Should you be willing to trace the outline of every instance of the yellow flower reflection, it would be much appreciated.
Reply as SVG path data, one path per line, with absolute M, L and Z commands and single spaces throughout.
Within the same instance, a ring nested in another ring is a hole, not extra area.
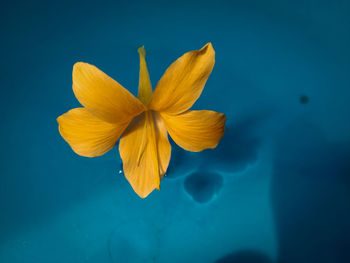
M 145 59 L 146 52 L 143 47 L 139 47 L 140 63 L 138 99 L 113 79 L 92 65 L 80 62 L 76 63 L 73 68 L 73 90 L 76 97 L 85 108 L 75 108 L 58 117 L 59 129 L 61 135 L 77 154 L 88 157 L 100 156 L 110 150 L 116 143 L 121 136 L 119 150 L 123 163 L 124 174 L 136 193 L 142 198 L 147 197 L 156 187 L 159 191 L 160 182 L 167 170 L 171 154 L 171 148 L 168 138 L 168 133 L 179 146 L 188 151 L 196 152 L 211 148 L 215 148 L 224 133 L 226 119 L 224 114 L 206 110 L 194 111 L 188 110 L 199 97 L 212 70 L 215 62 L 215 52 L 210 42 L 201 49 L 186 53 L 172 64 L 166 71 L 158 83 L 153 93 Z

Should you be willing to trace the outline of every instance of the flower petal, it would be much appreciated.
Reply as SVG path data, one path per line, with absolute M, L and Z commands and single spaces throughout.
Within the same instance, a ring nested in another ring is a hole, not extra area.
M 202 151 L 202 150 L 210 148 L 215 148 L 225 132 L 225 124 L 226 118 L 224 114 L 212 111 L 202 110 L 200 111 L 188 111 L 182 114 L 174 116 L 163 113 L 160 114 L 165 123 L 168 131 L 173 140 L 181 147 L 186 150 L 194 152 Z
M 171 147 L 167 136 L 167 132 L 163 121 L 160 117 L 158 113 L 152 113 L 151 111 L 147 111 L 134 119 L 122 136 L 120 142 L 119 147 L 120 155 L 122 159 L 124 172 L 127 179 L 136 193 L 142 198 L 147 197 L 155 188 L 159 189 L 159 184 L 167 169 L 170 159 L 171 151 Z
M 114 146 L 121 134 L 127 126 L 129 122 L 119 123 L 108 123 L 101 120 L 84 108 L 75 108 L 62 115 L 57 118 L 59 125 L 59 130 L 61 135 L 76 153 L 82 156 L 91 157 L 99 156 L 107 152 Z
M 146 51 L 144 47 L 140 46 L 138 49 L 140 60 L 139 82 L 138 98 L 143 104 L 147 106 L 149 103 L 152 96 L 152 87 L 149 75 L 146 61 L 145 56 L 146 58 Z
M 105 121 L 113 123 L 118 123 L 122 121 L 130 121 L 131 119 L 145 110 L 145 106 L 127 90 L 117 82 L 97 68 L 89 64 L 81 62 L 77 62 L 73 68 L 73 90 L 79 102 L 97 117 Z
M 205 84 L 215 64 L 215 52 L 210 42 L 201 49 L 202 50 L 188 52 L 178 59 L 168 68 L 163 76 L 158 83 L 153 94 L 149 107 L 154 110 L 158 111 L 162 111 L 173 115 L 182 113 L 189 109 L 195 102 L 201 94 Z

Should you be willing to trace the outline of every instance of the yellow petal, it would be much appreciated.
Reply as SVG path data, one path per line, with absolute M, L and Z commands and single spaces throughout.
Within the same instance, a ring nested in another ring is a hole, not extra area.
M 168 131 L 173 140 L 181 147 L 186 150 L 194 152 L 202 151 L 202 150 L 210 148 L 215 148 L 225 132 L 225 124 L 226 118 L 224 114 L 212 111 L 202 110 L 200 111 L 188 111 L 182 114 L 174 116 L 175 115 L 169 115 L 165 113 L 161 113 L 161 116 L 165 123 Z
M 61 135 L 76 153 L 82 156 L 91 157 L 99 156 L 107 152 L 114 146 L 121 134 L 127 126 L 129 122 L 123 123 L 108 123 L 101 120 L 84 108 L 75 108 L 62 115 L 57 118 L 59 125 L 59 130 Z
M 140 57 L 140 63 L 139 80 L 139 84 L 138 97 L 141 102 L 143 102 L 143 104 L 147 106 L 152 96 L 152 88 L 150 79 L 149 75 L 145 58 L 146 57 L 146 53 L 145 48 L 142 46 L 138 48 L 138 52 Z
M 155 89 L 150 103 L 149 108 L 158 111 L 162 111 L 173 115 L 182 113 L 189 109 L 199 97 L 212 70 L 215 62 L 215 52 L 210 42 L 201 49 L 202 50 L 188 52 L 177 60 L 168 68 L 163 76 L 160 80 Z
M 115 123 L 126 121 L 130 121 L 131 119 L 145 110 L 145 106 L 127 90 L 117 82 L 94 66 L 86 63 L 78 62 L 73 66 L 73 90 L 80 103 L 96 116 L 101 119 L 108 122 Z
M 154 113 L 148 111 L 135 118 L 123 134 L 120 141 L 119 147 L 120 155 L 122 159 L 124 172 L 127 179 L 136 193 L 142 198 L 147 197 L 155 188 L 159 189 L 159 184 L 167 169 L 170 159 L 171 151 L 171 147 L 167 136 L 167 132 L 164 123 L 158 113 Z

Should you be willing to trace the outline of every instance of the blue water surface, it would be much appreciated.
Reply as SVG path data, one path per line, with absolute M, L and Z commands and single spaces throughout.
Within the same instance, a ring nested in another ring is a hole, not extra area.
M 1 79 L 0 180 L 0 263 L 96 263 L 132 262 L 275 263 L 350 262 L 350 50 L 350 1 L 341 0 L 197 1 L 15 1 L 1 1 L 0 16 Z M 136 195 L 120 170 L 121 162 L 117 147 L 99 158 L 86 158 L 76 155 L 59 135 L 56 118 L 70 109 L 80 106 L 72 91 L 72 67 L 75 62 L 83 61 L 97 66 L 136 95 L 139 65 L 136 49 L 141 43 L 146 47 L 149 71 L 154 86 L 171 63 L 185 52 L 199 48 L 211 41 L 216 52 L 216 65 L 194 109 L 209 109 L 225 113 L 227 117 L 226 133 L 217 149 L 194 153 L 186 152 L 172 142 L 172 157 L 167 175 L 161 183 L 161 191 L 155 191 L 144 200 Z

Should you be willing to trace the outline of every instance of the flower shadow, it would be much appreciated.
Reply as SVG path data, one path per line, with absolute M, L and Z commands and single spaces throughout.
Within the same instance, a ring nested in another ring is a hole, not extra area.
M 309 121 L 301 120 L 295 120 L 276 139 L 276 147 L 274 156 L 274 170 L 271 183 L 271 200 L 275 218 L 279 248 L 278 257 L 279 261 L 287 262 L 350 262 L 349 248 L 350 238 L 350 196 L 349 192 L 350 182 L 349 178 L 350 170 L 350 157 L 349 144 L 329 142 L 320 129 Z
M 210 149 L 197 153 L 192 153 L 182 149 L 171 140 L 172 148 L 172 155 L 170 164 L 167 173 L 167 178 L 173 179 L 181 176 L 186 175 L 192 171 L 200 169 L 201 170 L 233 173 L 244 170 L 247 166 L 254 163 L 258 157 L 258 151 L 261 144 L 261 138 L 259 134 L 259 126 L 265 117 L 255 116 L 227 125 L 225 133 L 218 145 L 215 149 Z
M 272 263 L 268 256 L 260 252 L 251 250 L 242 250 L 240 251 L 231 253 L 215 261 L 215 263 Z
M 196 172 L 192 173 L 185 178 L 184 184 L 184 188 L 187 193 L 191 196 L 193 200 L 199 203 L 206 203 L 213 199 L 218 192 L 219 192 L 223 185 L 223 177 L 217 173 L 201 171 Z

